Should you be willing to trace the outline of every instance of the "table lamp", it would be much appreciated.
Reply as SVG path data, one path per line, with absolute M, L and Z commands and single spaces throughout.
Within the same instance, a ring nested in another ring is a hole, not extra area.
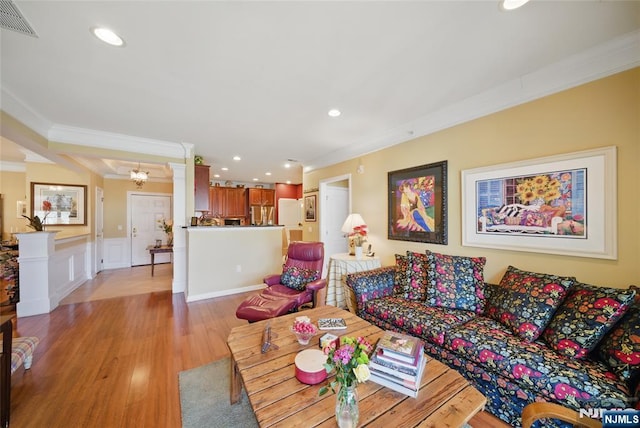
M 343 224 L 341 230 L 344 233 L 346 233 L 349 239 L 348 244 L 349 250 L 349 254 L 354 255 L 355 253 L 355 245 L 353 241 L 352 237 L 348 236 L 353 232 L 355 227 L 360 226 L 367 226 L 361 215 L 357 213 L 351 213 L 347 218 Z

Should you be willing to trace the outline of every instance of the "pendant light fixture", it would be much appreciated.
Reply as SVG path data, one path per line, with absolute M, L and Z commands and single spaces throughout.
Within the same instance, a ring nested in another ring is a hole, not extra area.
M 134 181 L 137 186 L 138 189 L 141 189 L 144 184 L 148 179 L 148 177 L 149 171 L 145 172 L 140 170 L 140 163 L 138 163 L 138 168 L 130 171 L 130 177 L 132 181 Z

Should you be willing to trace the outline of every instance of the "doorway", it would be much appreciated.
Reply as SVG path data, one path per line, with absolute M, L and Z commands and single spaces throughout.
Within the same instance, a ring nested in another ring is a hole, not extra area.
M 131 240 L 131 266 L 147 265 L 150 264 L 150 255 L 147 247 L 156 243 L 156 240 L 160 240 L 165 245 L 167 241 L 167 236 L 161 228 L 160 223 L 163 219 L 168 220 L 172 218 L 172 196 L 167 194 L 128 192 L 128 229 Z M 155 263 L 167 263 L 171 261 L 171 254 L 165 253 L 155 255 Z
M 96 187 L 96 212 L 95 219 L 96 217 L 95 234 L 95 256 L 94 265 L 96 274 L 100 273 L 103 269 L 104 263 L 103 257 L 104 245 L 104 237 L 103 233 L 104 223 L 104 192 L 102 188 Z
M 345 175 L 322 180 L 319 187 L 320 209 L 320 239 L 324 244 L 325 251 L 324 266 L 324 272 L 327 273 L 327 266 L 331 255 L 339 253 L 346 253 L 348 250 L 348 244 L 345 235 L 341 230 L 342 225 L 351 211 L 351 174 Z

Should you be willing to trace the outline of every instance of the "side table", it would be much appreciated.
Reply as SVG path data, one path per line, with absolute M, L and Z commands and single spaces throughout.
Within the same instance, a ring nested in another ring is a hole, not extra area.
M 339 253 L 331 256 L 329 262 L 327 270 L 327 291 L 326 304 L 344 308 L 349 306 L 347 300 L 348 296 L 345 292 L 346 283 L 345 276 L 349 274 L 381 267 L 381 263 L 379 257 L 373 256 L 374 257 L 364 256 L 360 259 L 346 253 Z M 355 308 L 349 308 L 350 311 L 355 312 Z
M 151 275 L 154 276 L 155 256 L 155 254 L 160 253 L 173 253 L 173 246 L 162 246 L 158 247 L 152 246 L 148 246 L 147 249 L 150 253 L 151 257 Z
M 11 382 L 11 363 L 12 341 L 12 323 L 13 315 L 0 315 L 0 329 L 2 336 L 2 353 L 0 356 L 0 368 L 1 372 L 0 391 L 0 427 L 5 428 L 9 426 L 10 416 L 10 404 Z

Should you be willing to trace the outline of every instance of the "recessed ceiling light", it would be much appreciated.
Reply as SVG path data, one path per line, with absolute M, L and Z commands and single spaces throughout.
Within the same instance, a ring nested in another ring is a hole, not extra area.
M 218 178 L 221 176 L 218 174 L 214 174 L 214 178 Z
M 288 180 L 287 179 L 286 184 L 291 184 L 291 182 L 292 181 Z
M 258 181 L 258 178 L 254 178 L 251 180 L 255 181 Z
M 521 7 L 522 6 L 528 2 L 530 0 L 502 0 L 500 4 L 501 9 L 507 11 L 514 10 Z
M 92 27 L 90 30 L 97 38 L 106 43 L 113 46 L 120 47 L 124 46 L 124 40 L 114 32 L 108 28 L 100 27 Z
M 221 170 L 224 171 L 228 171 L 229 170 L 228 167 L 222 167 Z
M 273 174 L 270 172 L 265 172 L 265 175 L 270 176 Z
M 241 159 L 241 157 L 236 155 L 236 156 L 233 157 L 233 160 L 236 161 L 240 161 Z
M 341 115 L 341 111 L 337 109 L 332 109 L 328 111 L 328 115 L 331 117 L 337 117 Z
M 286 168 L 290 168 L 291 166 L 291 164 L 289 163 L 287 163 L 283 166 Z

